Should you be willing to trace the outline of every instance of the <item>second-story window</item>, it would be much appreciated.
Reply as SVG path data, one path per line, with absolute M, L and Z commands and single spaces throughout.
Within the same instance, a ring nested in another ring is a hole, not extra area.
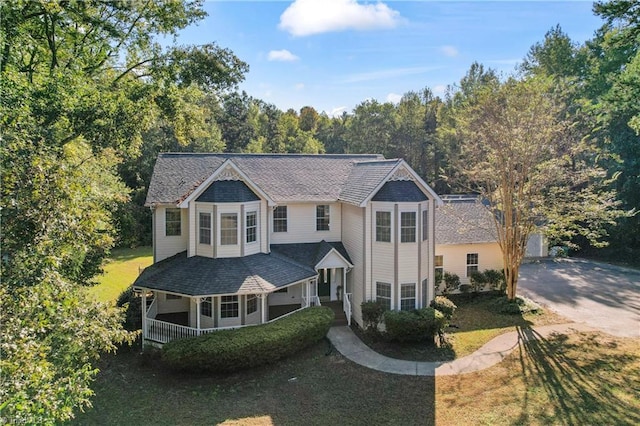
M 316 208 L 316 231 L 329 231 L 330 215 L 330 205 L 317 205 Z
M 279 206 L 274 209 L 273 214 L 273 232 L 287 232 L 287 206 Z
M 199 243 L 209 245 L 211 244 L 211 213 L 199 212 Z
M 428 225 L 428 210 L 423 210 L 422 213 L 422 240 L 424 241 L 428 239 L 428 234 L 429 230 Z
M 246 243 L 251 243 L 257 241 L 257 212 L 248 212 L 246 215 Z
M 377 211 L 376 214 L 376 241 L 381 242 L 391 242 L 391 212 L 385 211 Z
M 236 213 L 222 213 L 220 216 L 220 245 L 235 245 L 239 242 L 237 240 L 238 226 L 238 221 Z
M 165 236 L 181 236 L 181 210 L 174 208 L 169 208 L 165 210 Z
M 401 242 L 403 243 L 416 241 L 416 212 L 401 212 L 401 228 L 400 226 Z

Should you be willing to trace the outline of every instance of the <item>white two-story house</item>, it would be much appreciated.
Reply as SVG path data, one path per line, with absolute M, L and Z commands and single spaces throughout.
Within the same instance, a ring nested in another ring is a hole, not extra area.
M 153 213 L 153 247 L 154 263 L 139 276 L 134 285 L 143 294 L 143 339 L 161 343 L 174 339 L 198 335 L 224 328 L 263 324 L 295 310 L 327 302 L 340 303 L 349 322 L 353 319 L 362 326 L 361 302 L 376 299 L 390 309 L 412 309 L 426 306 L 434 298 L 435 207 L 442 202 L 429 186 L 402 159 L 388 159 L 375 155 L 220 154 L 166 153 L 158 156 L 146 201 Z

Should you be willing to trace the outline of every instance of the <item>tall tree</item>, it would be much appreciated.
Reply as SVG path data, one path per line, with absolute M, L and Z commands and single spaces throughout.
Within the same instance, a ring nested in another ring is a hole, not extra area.
M 585 139 L 574 138 L 568 131 L 565 114 L 567 110 L 563 100 L 547 81 L 540 79 L 528 79 L 521 81 L 511 79 L 497 86 L 488 86 L 476 93 L 475 102 L 462 108 L 458 120 L 464 138 L 460 166 L 467 186 L 488 200 L 493 212 L 498 241 L 502 251 L 508 299 L 516 298 L 519 268 L 525 253 L 529 236 L 537 226 L 543 226 L 557 238 L 569 239 L 577 234 L 585 235 L 595 243 L 602 242 L 602 224 L 613 220 L 619 213 L 613 192 L 606 189 L 606 173 L 597 163 L 600 151 Z
M 115 344 L 130 338 L 120 327 L 120 311 L 88 299 L 79 285 L 87 284 L 100 268 L 101 260 L 113 243 L 113 208 L 124 201 L 129 193 L 116 172 L 123 157 L 134 157 L 139 151 L 143 137 L 158 121 L 171 120 L 173 136 L 183 144 L 200 138 L 206 128 L 206 115 L 196 108 L 182 108 L 200 98 L 202 90 L 223 90 L 233 87 L 241 78 L 247 66 L 231 53 L 212 44 L 197 48 L 174 46 L 163 48 L 153 39 L 158 35 L 176 35 L 178 30 L 205 16 L 198 3 L 178 0 L 163 2 L 89 2 L 75 0 L 55 2 L 17 1 L 0 3 L 0 56 L 0 132 L 4 136 L 0 152 L 2 164 L 1 206 L 3 215 L 1 304 L 4 328 L 0 349 L 0 404 L 4 421 L 44 425 L 70 419 L 74 409 L 89 406 L 90 384 L 97 371 L 92 364 L 102 351 L 115 350 Z

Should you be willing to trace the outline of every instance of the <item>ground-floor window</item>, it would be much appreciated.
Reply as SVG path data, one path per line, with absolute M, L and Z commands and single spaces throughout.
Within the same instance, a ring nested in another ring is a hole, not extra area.
M 382 304 L 383 307 L 387 310 L 391 310 L 391 284 L 382 282 L 376 282 L 376 301 Z
M 251 314 L 257 311 L 258 307 L 258 299 L 257 295 L 253 294 L 252 295 L 248 295 L 247 298 L 246 303 L 247 315 Z
M 471 276 L 473 272 L 477 272 L 478 270 L 478 253 L 468 253 L 467 256 L 467 265 L 466 276 L 469 277 Z
M 416 295 L 416 285 L 413 283 L 406 284 L 401 284 L 400 299 L 400 310 L 411 310 L 415 309 Z
M 202 316 L 212 317 L 212 299 L 211 297 L 207 297 L 202 299 L 200 303 L 201 313 Z
M 220 305 L 220 318 L 237 318 L 239 315 L 239 308 L 238 295 L 232 296 L 221 296 Z

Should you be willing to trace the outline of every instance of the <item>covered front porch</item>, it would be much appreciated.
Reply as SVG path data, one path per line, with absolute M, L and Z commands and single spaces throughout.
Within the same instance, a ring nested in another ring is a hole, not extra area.
M 309 279 L 270 293 L 200 296 L 179 295 L 155 290 L 141 289 L 142 306 L 146 306 L 142 323 L 142 337 L 145 342 L 161 344 L 174 340 L 193 337 L 221 330 L 252 326 L 272 322 L 311 306 L 319 306 L 321 302 L 317 295 L 317 279 Z

